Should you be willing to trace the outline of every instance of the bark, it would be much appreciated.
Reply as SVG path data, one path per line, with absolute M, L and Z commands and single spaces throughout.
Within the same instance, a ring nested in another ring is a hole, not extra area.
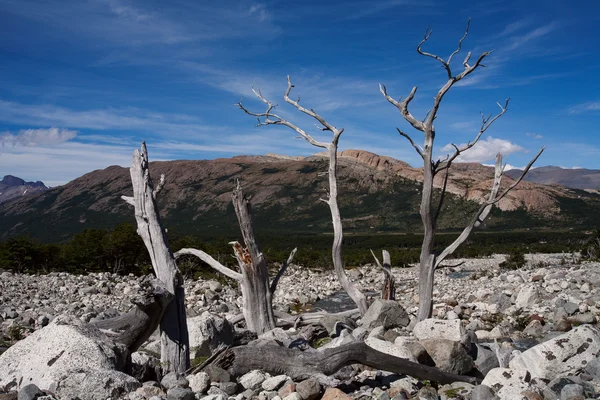
M 164 175 L 155 189 L 149 173 L 148 153 L 144 142 L 140 150 L 134 150 L 132 165 L 130 171 L 133 189 L 133 198 L 123 196 L 123 199 L 134 206 L 138 233 L 141 237 L 149 253 L 155 275 L 161 282 L 168 292 L 174 296 L 173 300 L 167 305 L 160 323 L 161 337 L 161 362 L 165 370 L 180 373 L 184 373 L 189 366 L 189 340 L 186 319 L 185 298 L 182 278 L 177 268 L 173 254 L 170 248 L 164 231 L 162 227 L 156 203 L 156 196 L 164 184 Z
M 151 287 L 143 294 L 133 299 L 132 302 L 136 307 L 128 313 L 109 319 L 97 321 L 91 324 L 100 329 L 115 341 L 126 345 L 131 353 L 135 352 L 152 334 L 158 327 L 165 311 L 168 305 L 172 300 L 173 296 L 159 281 L 155 281 Z
M 285 374 L 297 381 L 321 374 L 330 375 L 334 373 L 344 366 L 354 364 L 363 364 L 373 368 L 412 376 L 418 379 L 425 379 L 445 384 L 460 381 L 476 384 L 481 381 L 474 377 L 457 375 L 445 372 L 433 367 L 426 366 L 374 350 L 362 342 L 358 342 L 322 351 L 304 352 L 277 346 L 256 347 L 248 346 L 237 347 L 226 350 L 219 358 L 215 360 L 214 364 L 226 370 L 234 376 L 240 376 L 252 370 L 259 369 L 274 375 Z
M 250 210 L 250 204 L 244 195 L 241 187 L 238 182 L 232 196 L 233 203 L 246 248 L 244 248 L 238 243 L 234 242 L 234 251 L 240 267 L 241 273 L 240 285 L 244 302 L 243 313 L 249 330 L 261 334 L 275 328 L 275 320 L 272 307 L 268 270 L 266 260 L 257 243 L 254 234 Z

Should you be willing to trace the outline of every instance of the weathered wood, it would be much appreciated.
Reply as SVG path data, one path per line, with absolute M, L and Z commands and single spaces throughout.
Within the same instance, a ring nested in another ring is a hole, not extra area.
M 291 91 L 294 86 L 289 76 L 287 76 L 288 86 L 284 94 L 284 100 L 301 112 L 317 120 L 319 124 L 318 129 L 332 132 L 333 137 L 331 142 L 324 142 L 316 140 L 302 128 L 284 119 L 273 112 L 275 106 L 269 100 L 264 97 L 259 89 L 252 88 L 254 93 L 261 101 L 267 105 L 267 110 L 263 113 L 254 113 L 245 108 L 241 102 L 236 105 L 247 114 L 260 118 L 257 126 L 268 125 L 283 125 L 295 131 L 306 141 L 316 147 L 326 149 L 329 161 L 328 172 L 329 190 L 327 199 L 320 199 L 329 205 L 334 231 L 334 237 L 332 245 L 332 259 L 335 273 L 342 287 L 354 301 L 362 315 L 368 310 L 367 299 L 357 286 L 351 282 L 345 272 L 343 263 L 342 250 L 343 232 L 340 213 L 337 201 L 337 154 L 339 137 L 345 129 L 338 129 L 313 110 L 301 106 L 299 100 L 294 100 L 289 97 Z
M 146 287 L 146 292 L 132 299 L 132 303 L 136 306 L 133 310 L 117 317 L 93 322 L 92 324 L 100 329 L 115 341 L 126 345 L 131 353 L 135 352 L 152 334 L 158 327 L 165 311 L 168 305 L 172 300 L 174 296 L 157 280 L 156 280 Z
M 215 360 L 214 364 L 226 370 L 234 376 L 240 376 L 252 370 L 259 369 L 274 375 L 285 374 L 296 380 L 302 380 L 319 374 L 331 375 L 344 366 L 354 364 L 362 364 L 381 370 L 412 376 L 418 379 L 425 379 L 445 384 L 459 381 L 476 384 L 481 381 L 474 377 L 458 375 L 442 371 L 436 368 L 423 365 L 389 355 L 370 348 L 363 342 L 357 342 L 335 348 L 322 351 L 310 352 L 304 352 L 277 346 L 254 347 L 250 346 L 245 346 L 230 348 Z
M 272 306 L 268 270 L 266 260 L 257 243 L 254 234 L 251 215 L 250 204 L 244 195 L 239 181 L 232 195 L 232 200 L 246 248 L 241 246 L 238 242 L 232 242 L 234 250 L 241 272 L 240 286 L 243 299 L 243 312 L 248 329 L 259 334 L 271 330 L 276 327 Z
M 287 269 L 292 262 L 298 248 L 294 248 L 291 252 L 287 260 L 285 261 L 276 275 L 273 279 L 271 283 L 270 289 L 271 295 L 271 302 L 273 297 L 280 279 L 285 273 Z
M 169 293 L 174 294 L 174 298 L 167 306 L 160 323 L 161 337 L 161 362 L 166 371 L 184 373 L 189 365 L 189 340 L 186 320 L 185 297 L 182 278 L 180 274 L 160 220 L 156 204 L 156 196 L 164 184 L 164 175 L 159 184 L 155 189 L 149 173 L 149 165 L 146 144 L 142 143 L 141 150 L 134 150 L 132 165 L 130 171 L 133 189 L 133 197 L 122 197 L 125 201 L 134 206 L 138 233 L 142 239 L 149 253 L 154 272 Z
M 503 171 L 503 167 L 496 167 L 496 173 L 492 190 L 492 194 L 475 216 L 470 225 L 465 228 L 457 240 L 440 253 L 435 251 L 435 236 L 437 232 L 437 223 L 444 199 L 449 169 L 454 161 L 464 152 L 472 148 L 492 124 L 507 111 L 509 99 L 507 99 L 504 106 L 498 103 L 501 110 L 496 116 L 482 117 L 481 127 L 473 140 L 462 147 L 452 144 L 455 150 L 452 156 L 448 155 L 444 160 L 433 160 L 434 141 L 436 134 L 434 124 L 439 108 L 444 97 L 453 85 L 483 66 L 482 62 L 491 52 L 483 52 L 472 65 L 468 64 L 472 54 L 468 53 L 462 64 L 464 68 L 459 74 L 454 75 L 451 68 L 451 59 L 461 50 L 462 44 L 468 34 L 470 23 L 469 21 L 464 34 L 458 43 L 457 49 L 446 60 L 434 54 L 423 51 L 422 46 L 430 39 L 432 31 L 428 28 L 425 33 L 424 37 L 417 47 L 417 52 L 422 55 L 434 59 L 442 64 L 447 73 L 448 80 L 438 91 L 434 98 L 432 107 L 423 120 L 418 120 L 408 110 L 409 103 L 413 100 L 418 87 L 413 87 L 408 97 L 400 102 L 388 95 L 385 85 L 380 85 L 380 91 L 385 98 L 400 111 L 404 119 L 416 129 L 424 133 L 424 147 L 417 146 L 410 136 L 398 129 L 399 133 L 407 139 L 424 161 L 424 171 L 420 212 L 424 234 L 420 255 L 419 276 L 419 308 L 417 316 L 419 321 L 430 317 L 432 313 L 434 276 L 435 270 L 445 258 L 454 252 L 458 246 L 464 242 L 474 228 L 481 224 L 489 212 L 493 204 L 497 202 L 515 186 L 517 182 L 506 190 L 503 194 L 497 196 L 497 190 Z M 446 172 L 439 202 L 435 207 L 433 201 L 433 191 L 435 175 L 442 171 Z M 530 163 L 527 170 L 539 156 L 543 148 Z
M 391 260 L 389 252 L 386 250 L 382 250 L 383 260 L 383 266 L 381 263 L 372 250 L 370 250 L 375 260 L 377 265 L 383 270 L 384 276 L 384 285 L 383 283 L 381 298 L 384 300 L 395 300 L 395 279 L 392 273 L 391 268 Z

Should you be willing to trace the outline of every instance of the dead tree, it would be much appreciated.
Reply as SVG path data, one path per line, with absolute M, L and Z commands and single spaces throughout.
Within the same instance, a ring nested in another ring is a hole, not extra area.
M 232 194 L 232 199 L 244 242 L 245 247 L 236 241 L 229 243 L 233 246 L 235 258 L 238 262 L 240 273 L 225 266 L 203 251 L 189 248 L 182 249 L 175 254 L 176 258 L 182 255 L 194 255 L 219 272 L 232 279 L 238 281 L 242 292 L 243 304 L 243 315 L 249 330 L 260 334 L 276 328 L 274 313 L 272 306 L 272 298 L 279 280 L 293 259 L 296 249 L 292 251 L 288 259 L 282 266 L 276 277 L 269 284 L 269 276 L 266 260 L 256 241 L 252 223 L 250 204 L 238 182 Z
M 375 350 L 363 342 L 355 342 L 335 348 L 312 352 L 302 352 L 284 347 L 274 346 L 255 347 L 251 346 L 241 346 L 228 349 L 213 361 L 213 364 L 225 369 L 234 376 L 240 376 L 252 370 L 259 369 L 274 375 L 285 374 L 296 380 L 301 380 L 322 375 L 332 375 L 344 366 L 354 364 L 363 364 L 374 368 L 396 373 L 409 375 L 419 379 L 425 379 L 444 384 L 460 381 L 475 384 L 481 383 L 478 378 L 445 372 L 437 368 L 416 363 Z
M 439 90 L 434 98 L 432 107 L 423 120 L 416 119 L 408 110 L 409 104 L 413 100 L 417 90 L 416 85 L 405 99 L 396 100 L 389 96 L 385 86 L 380 84 L 380 91 L 389 102 L 396 107 L 407 122 L 414 128 L 424 134 L 424 147 L 417 145 L 409 135 L 397 128 L 399 134 L 406 138 L 423 160 L 424 172 L 420 210 L 424 233 L 420 257 L 419 286 L 419 304 L 418 319 L 422 320 L 432 316 L 434 273 L 444 259 L 453 253 L 468 237 L 472 230 L 480 225 L 490 212 L 492 205 L 498 202 L 520 182 L 544 149 L 543 147 L 526 167 L 520 177 L 504 191 L 498 193 L 504 170 L 500 154 L 496 160 L 494 181 L 490 195 L 483 203 L 468 225 L 454 242 L 442 251 L 435 251 L 435 239 L 437 223 L 445 196 L 449 170 L 453 162 L 464 152 L 473 147 L 488 128 L 507 111 L 509 99 L 502 105 L 498 103 L 501 110 L 497 115 L 485 117 L 483 114 L 480 128 L 474 139 L 462 147 L 452 144 L 455 150 L 443 160 L 439 159 L 435 160 L 433 154 L 436 133 L 434 123 L 443 98 L 454 85 L 483 65 L 482 62 L 492 51 L 483 52 L 473 64 L 469 64 L 472 55 L 470 51 L 462 63 L 464 69 L 458 74 L 453 74 L 451 64 L 453 57 L 460 52 L 463 42 L 468 35 L 470 19 L 457 47 L 446 60 L 436 55 L 423 51 L 422 47 L 429 39 L 432 32 L 428 27 L 423 38 L 417 47 L 417 52 L 421 55 L 432 58 L 441 63 L 447 74 L 447 81 Z M 440 198 L 435 205 L 433 195 L 434 179 L 439 172 L 444 174 Z
M 386 250 L 382 250 L 383 260 L 383 265 L 382 265 L 371 249 L 371 252 L 375 260 L 377 265 L 383 270 L 384 276 L 384 285 L 383 283 L 381 298 L 384 300 L 395 300 L 395 279 L 392 273 L 391 268 L 391 260 L 389 252 Z
M 300 99 L 292 100 L 289 96 L 293 86 L 289 76 L 287 76 L 288 86 L 284 96 L 285 101 L 301 112 L 315 119 L 321 125 L 316 127 L 323 131 L 330 131 L 333 135 L 332 141 L 328 143 L 315 140 L 311 135 L 301 128 L 274 113 L 275 106 L 263 96 L 260 90 L 253 88 L 253 92 L 261 101 L 267 105 L 267 110 L 262 113 L 254 113 L 245 108 L 240 101 L 237 105 L 246 113 L 258 118 L 257 126 L 268 125 L 282 125 L 292 129 L 313 146 L 326 149 L 329 161 L 328 175 L 329 187 L 328 198 L 320 200 L 327 203 L 330 209 L 333 224 L 334 236 L 332 247 L 332 261 L 337 278 L 343 288 L 356 304 L 361 314 L 365 313 L 368 308 L 366 298 L 356 285 L 351 282 L 345 272 L 342 256 L 342 248 L 343 232 L 340 213 L 337 198 L 338 191 L 337 184 L 337 151 L 339 138 L 344 129 L 339 129 L 329 123 L 312 109 L 307 109 L 299 104 Z
M 134 206 L 137 225 L 137 232 L 141 237 L 149 253 L 154 272 L 161 284 L 173 296 L 173 300 L 168 303 L 160 321 L 161 341 L 161 362 L 165 371 L 183 373 L 189 368 L 189 342 L 186 318 L 185 297 L 182 278 L 178 269 L 163 228 L 157 208 L 156 199 L 164 184 L 164 174 L 156 188 L 150 176 L 146 144 L 142 143 L 141 150 L 134 150 L 132 164 L 130 171 L 133 189 L 133 197 L 122 196 L 123 200 Z

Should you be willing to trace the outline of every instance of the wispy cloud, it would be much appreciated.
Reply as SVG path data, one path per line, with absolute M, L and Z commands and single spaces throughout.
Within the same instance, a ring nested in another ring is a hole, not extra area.
M 522 48 L 551 33 L 557 29 L 559 25 L 554 22 L 541 26 L 527 32 L 522 33 L 513 35 L 508 38 L 507 41 L 510 44 L 502 49 L 505 51 L 513 51 Z
M 15 133 L 9 132 L 4 132 L 0 133 L 0 144 L 2 147 L 9 146 L 14 148 L 16 145 L 29 147 L 34 146 L 50 146 L 59 144 L 74 138 L 77 134 L 77 132 L 73 130 L 54 128 L 42 129 L 24 129 L 20 130 Z
M 470 149 L 459 156 L 457 160 L 460 162 L 476 162 L 480 163 L 492 160 L 496 157 L 496 154 L 501 153 L 504 157 L 517 152 L 526 152 L 526 149 L 508 140 L 489 137 L 485 140 L 480 140 Z M 455 149 L 450 143 L 441 149 L 442 152 L 452 153 Z M 467 145 L 464 143 L 457 146 L 461 147 Z
M 573 115 L 585 113 L 596 112 L 600 111 L 600 101 L 596 101 L 594 102 L 588 102 L 580 104 L 573 106 L 568 109 L 568 113 Z
M 531 132 L 527 132 L 526 135 L 528 137 L 534 138 L 535 139 L 539 139 L 543 138 L 543 135 Z

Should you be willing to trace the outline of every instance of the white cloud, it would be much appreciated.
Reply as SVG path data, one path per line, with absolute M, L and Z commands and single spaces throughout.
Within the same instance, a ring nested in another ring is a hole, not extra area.
M 53 146 L 67 141 L 74 138 L 78 132 L 73 130 L 54 128 L 55 127 L 47 129 L 24 129 L 20 130 L 16 133 L 6 132 L 0 133 L 0 143 L 2 147 L 9 146 L 14 147 L 18 145 L 27 147 L 36 146 Z
M 539 139 L 543 138 L 543 135 L 534 133 L 532 132 L 527 132 L 526 135 L 527 137 L 531 137 L 535 139 Z
M 497 154 L 500 153 L 505 157 L 516 152 L 525 152 L 526 150 L 520 146 L 507 140 L 489 137 L 485 140 L 480 140 L 470 149 L 457 158 L 457 162 L 476 162 L 481 163 L 487 161 L 494 160 Z M 442 152 L 453 154 L 454 148 L 450 143 L 441 149 Z M 461 147 L 466 145 L 466 142 L 457 146 Z
M 569 114 L 580 114 L 588 112 L 595 112 L 600 111 L 600 101 L 596 101 L 598 102 L 590 102 L 584 103 L 570 107 L 568 111 Z

